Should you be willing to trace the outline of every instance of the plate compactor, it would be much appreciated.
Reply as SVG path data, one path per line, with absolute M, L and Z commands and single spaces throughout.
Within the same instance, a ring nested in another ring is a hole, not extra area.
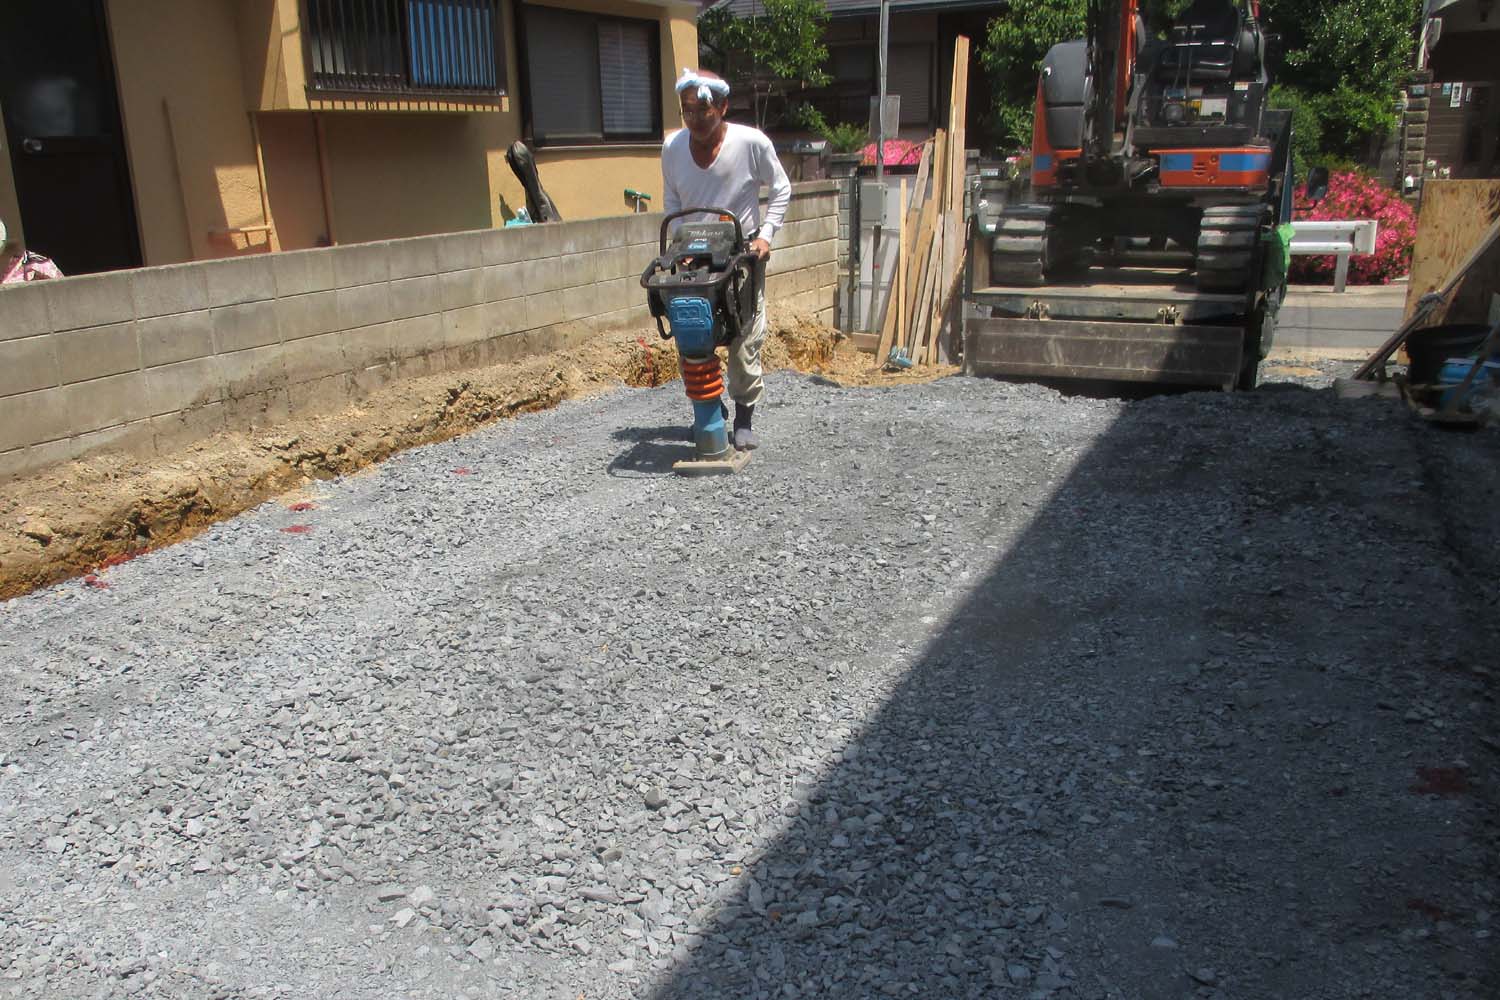
M 753 323 L 764 269 L 758 256 L 750 251 L 737 217 L 721 208 L 693 208 L 670 214 L 662 221 L 658 257 L 647 266 L 640 280 L 662 339 L 676 339 L 683 381 L 694 412 L 693 429 L 695 458 L 674 463 L 674 472 L 688 474 L 737 473 L 749 462 L 750 453 L 734 449 L 726 428 L 722 363 L 715 349 L 729 344 Z M 668 240 L 671 223 L 688 215 L 717 215 L 717 221 L 684 222 Z

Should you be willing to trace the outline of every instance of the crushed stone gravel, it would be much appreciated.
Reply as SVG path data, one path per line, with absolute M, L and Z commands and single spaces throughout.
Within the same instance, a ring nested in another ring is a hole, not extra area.
M 746 472 L 728 479 L 682 480 L 668 471 L 689 449 L 680 387 L 607 392 L 410 452 L 311 491 L 300 510 L 269 502 L 180 544 L 0 606 L 0 997 L 1050 998 L 1492 997 L 1500 994 L 1491 935 L 1498 902 L 1494 651 L 1500 590 L 1500 433 L 1451 434 L 1417 423 L 1395 402 L 1336 398 L 1337 364 L 1278 375 L 1253 394 L 1191 393 L 1125 401 L 959 377 L 889 390 L 775 373 L 756 424 L 763 444 Z

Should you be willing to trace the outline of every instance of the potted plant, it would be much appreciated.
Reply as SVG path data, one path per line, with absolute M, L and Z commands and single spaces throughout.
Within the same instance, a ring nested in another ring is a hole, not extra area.
M 793 114 L 794 120 L 826 142 L 828 147 L 830 165 L 836 174 L 852 174 L 860 163 L 861 153 L 868 141 L 868 128 L 852 123 L 830 124 L 819 110 L 810 104 L 804 103 L 798 106 Z

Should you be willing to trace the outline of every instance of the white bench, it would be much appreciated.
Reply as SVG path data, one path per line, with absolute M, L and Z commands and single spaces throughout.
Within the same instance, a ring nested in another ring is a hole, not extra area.
M 1371 254 L 1375 252 L 1378 223 L 1374 220 L 1348 220 L 1326 221 L 1294 220 L 1291 224 L 1295 229 L 1289 252 L 1295 255 L 1337 255 L 1334 292 L 1345 292 L 1351 255 L 1356 254 Z

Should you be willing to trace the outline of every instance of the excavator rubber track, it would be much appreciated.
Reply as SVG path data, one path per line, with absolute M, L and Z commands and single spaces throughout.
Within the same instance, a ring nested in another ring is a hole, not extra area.
M 1247 291 L 1259 277 L 1254 271 L 1257 246 L 1265 229 L 1268 212 L 1263 204 L 1210 207 L 1204 210 L 1198 239 L 1195 263 L 1196 283 L 1199 291 L 1236 293 Z
M 996 285 L 1039 287 L 1045 284 L 1049 261 L 1048 251 L 1055 211 L 1052 207 L 1043 205 L 1017 205 L 1006 207 L 999 215 L 991 249 L 990 264 L 991 282 Z

